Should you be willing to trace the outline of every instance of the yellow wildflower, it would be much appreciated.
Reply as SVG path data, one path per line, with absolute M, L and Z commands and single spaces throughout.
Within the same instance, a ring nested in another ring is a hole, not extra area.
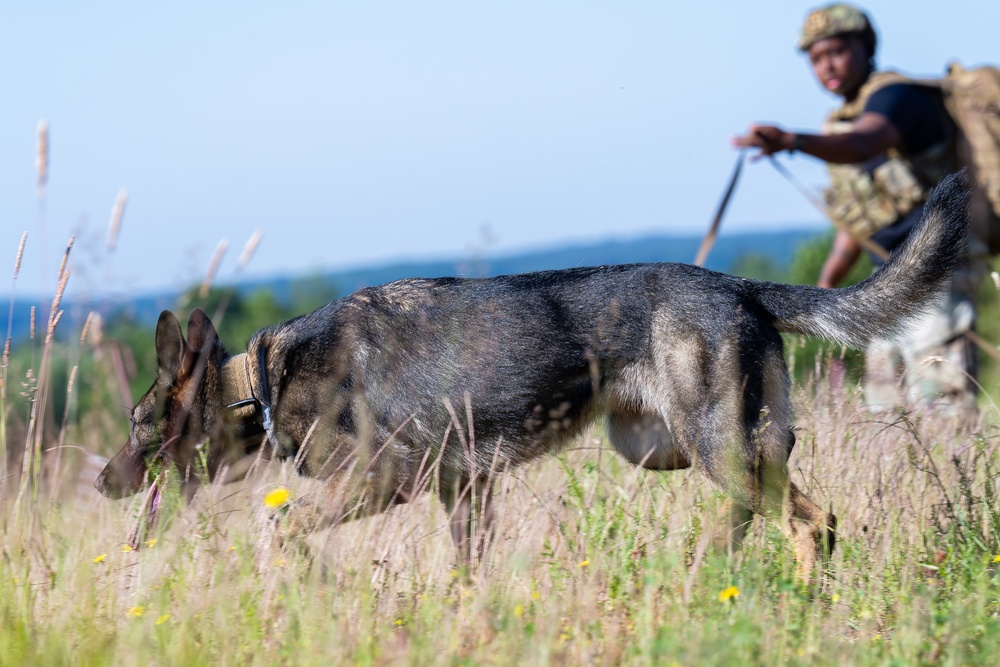
M 532 591 L 531 595 L 532 599 L 537 601 L 541 598 L 541 594 L 536 590 Z
M 157 538 L 151 538 L 145 542 L 148 548 L 153 548 L 156 546 L 157 542 Z
M 739 591 L 738 587 L 734 586 L 730 586 L 719 593 L 718 597 L 719 601 L 724 602 L 739 596 Z
M 839 594 L 835 593 L 831 596 L 831 601 L 832 603 L 836 603 L 840 601 L 841 597 Z
M 578 565 L 578 567 L 583 568 L 588 567 L 590 563 L 589 560 L 582 560 Z
M 94 563 L 101 563 L 105 561 L 107 557 L 108 554 L 104 553 L 99 555 L 92 559 L 93 564 Z
M 123 553 L 127 553 L 133 551 L 133 548 L 129 545 L 127 544 L 122 546 L 121 550 Z
M 278 487 L 267 494 L 264 498 L 263 503 L 269 509 L 276 509 L 285 504 L 289 501 L 291 495 L 289 490 L 284 487 Z
M 1000 554 L 997 554 L 992 560 L 993 563 L 1000 563 Z
M 159 625 L 165 622 L 170 619 L 171 615 L 169 614 L 163 614 L 156 619 L 155 624 Z
M 522 604 L 518 604 L 514 607 L 513 612 L 513 613 L 516 617 L 520 617 L 523 615 L 524 611 L 524 607 Z
M 141 617 L 145 611 L 145 606 L 138 605 L 130 608 L 126 614 L 130 617 Z

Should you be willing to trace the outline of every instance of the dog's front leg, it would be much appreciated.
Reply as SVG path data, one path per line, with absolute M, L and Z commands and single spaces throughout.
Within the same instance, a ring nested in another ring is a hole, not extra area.
M 277 527 L 277 537 L 284 541 L 299 538 L 309 533 L 342 523 L 381 512 L 396 504 L 410 501 L 411 492 L 392 475 L 392 469 L 388 467 L 358 470 L 359 466 L 355 464 L 340 473 L 329 476 L 320 487 L 280 509 L 271 516 L 272 522 Z
M 349 473 L 344 475 L 334 475 L 329 478 L 318 488 L 278 509 L 270 517 L 276 543 L 283 547 L 294 541 L 300 541 L 308 534 L 371 512 L 372 483 L 365 483 L 364 479 Z
M 298 539 L 316 530 L 333 523 L 333 519 L 329 521 L 315 501 L 306 497 L 292 502 L 276 511 L 270 515 L 270 521 L 275 530 L 275 537 L 282 546 L 289 541 Z
M 730 558 L 740 549 L 753 517 L 753 511 L 727 497 L 717 515 L 716 524 L 712 540 L 712 547 L 720 552 L 725 552 Z
M 494 526 L 494 515 L 492 497 L 492 485 L 487 477 L 470 478 L 463 476 L 450 483 L 442 480 L 438 494 L 448 513 L 450 532 L 458 554 L 459 562 L 471 568 L 482 562 L 492 541 Z

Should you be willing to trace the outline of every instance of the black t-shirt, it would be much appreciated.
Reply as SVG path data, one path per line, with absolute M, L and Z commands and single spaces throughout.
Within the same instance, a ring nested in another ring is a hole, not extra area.
M 900 246 L 922 217 L 925 204 L 920 204 L 898 221 L 878 231 L 871 236 L 872 241 L 890 253 Z M 880 266 L 884 261 L 881 257 L 869 251 L 869 256 L 874 266 Z
M 894 126 L 901 136 L 901 152 L 910 155 L 917 155 L 949 139 L 951 121 L 938 94 L 933 90 L 916 84 L 899 83 L 886 86 L 873 93 L 865 105 L 864 111 L 881 114 Z M 872 240 L 890 252 L 901 245 L 920 218 L 923 210 L 922 204 L 898 221 L 874 234 Z M 875 265 L 880 265 L 883 261 L 873 254 L 869 253 Z
M 887 118 L 900 134 L 902 142 L 901 150 L 904 154 L 917 155 L 948 138 L 950 121 L 939 96 L 933 90 L 916 84 L 898 83 L 886 86 L 873 93 L 866 103 L 864 111 L 877 113 Z

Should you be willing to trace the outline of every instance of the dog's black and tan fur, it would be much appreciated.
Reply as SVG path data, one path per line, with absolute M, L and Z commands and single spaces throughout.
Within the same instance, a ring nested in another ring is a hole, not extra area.
M 329 480 L 323 500 L 291 510 L 319 526 L 355 513 L 380 510 L 435 485 L 451 514 L 453 538 L 468 557 L 474 503 L 488 525 L 491 473 L 555 450 L 601 415 L 607 415 L 611 444 L 632 463 L 660 471 L 695 466 L 732 499 L 735 533 L 754 511 L 778 521 L 793 542 L 801 573 L 807 578 L 822 544 L 832 547 L 835 521 L 789 482 L 785 466 L 793 442 L 788 378 L 780 332 L 817 336 L 853 347 L 899 332 L 905 321 L 937 299 L 965 250 L 967 220 L 964 178 L 954 176 L 932 193 L 922 225 L 876 274 L 857 286 L 835 290 L 752 281 L 680 264 L 649 264 L 570 269 L 484 279 L 409 279 L 359 291 L 305 316 L 264 328 L 251 338 L 246 355 L 229 356 L 203 312 L 192 313 L 185 342 L 175 316 L 164 311 L 157 326 L 158 377 L 135 409 L 131 437 L 95 485 L 109 497 L 140 489 L 149 463 L 162 458 L 191 473 L 197 444 L 208 442 L 208 475 L 246 471 L 240 462 L 265 447 L 281 458 L 295 458 L 300 473 Z M 261 407 L 273 409 L 273 427 L 263 436 Z M 251 408 L 225 407 L 249 396 L 256 400 Z

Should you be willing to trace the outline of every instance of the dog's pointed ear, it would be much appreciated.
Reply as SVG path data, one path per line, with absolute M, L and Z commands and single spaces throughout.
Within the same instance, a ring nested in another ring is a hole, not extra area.
M 211 352 L 218 340 L 217 330 L 206 313 L 200 309 L 195 308 L 191 313 L 188 322 L 188 348 L 193 352 Z
M 169 381 L 176 379 L 180 368 L 181 358 L 185 344 L 179 321 L 170 311 L 165 310 L 160 313 L 156 329 L 155 343 L 159 373 Z

